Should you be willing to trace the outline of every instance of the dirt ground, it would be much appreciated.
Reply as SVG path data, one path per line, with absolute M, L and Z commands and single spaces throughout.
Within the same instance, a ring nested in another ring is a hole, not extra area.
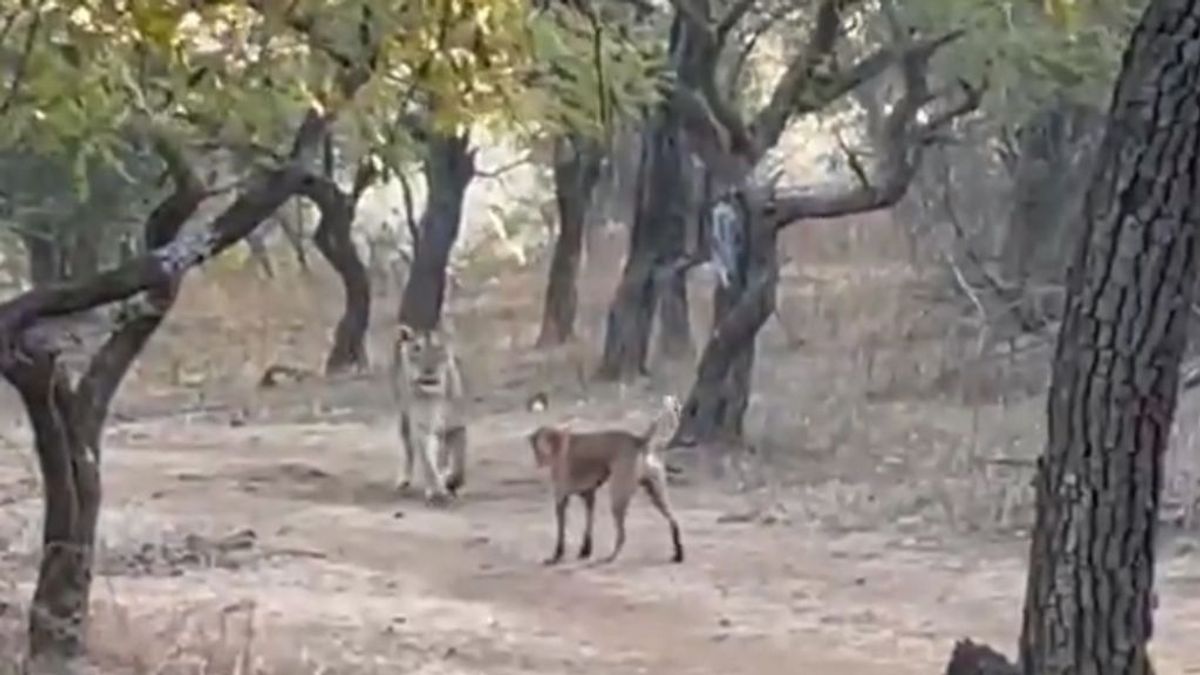
M 120 396 L 105 442 L 105 498 L 91 640 L 98 673 L 585 673 L 927 675 L 941 672 L 954 640 L 967 635 L 1011 650 L 1019 623 L 1029 505 L 1027 460 L 1038 450 L 1041 399 L 979 392 L 1014 385 L 980 381 L 947 351 L 945 335 L 921 337 L 919 324 L 896 317 L 922 315 L 879 267 L 807 266 L 785 286 L 780 320 L 766 333 L 749 427 L 757 451 L 718 480 L 694 470 L 671 487 L 689 555 L 684 565 L 670 565 L 667 528 L 639 497 L 630 516 L 630 539 L 622 558 L 611 565 L 571 562 L 544 568 L 553 535 L 547 487 L 535 473 L 524 436 L 548 419 L 639 427 L 652 414 L 657 394 L 684 386 L 667 376 L 627 389 L 576 382 L 577 351 L 544 358 L 531 353 L 539 269 L 463 292 L 452 305 L 475 399 L 468 484 L 459 503 L 435 510 L 392 490 L 399 450 L 380 364 L 365 378 L 256 392 L 252 382 L 268 361 L 290 358 L 316 364 L 336 305 L 296 300 L 293 308 L 266 284 L 197 283 Z M 0 661 L 18 654 L 37 555 L 41 508 L 35 467 L 13 392 L 0 392 L 0 460 Z M 1161 556 L 1154 650 L 1160 673 L 1200 673 L 1200 556 L 1191 533 L 1169 530 Z M 585 329 L 598 323 L 608 280 L 585 280 Z M 548 412 L 526 413 L 520 402 L 535 387 L 553 391 Z M 612 543 L 604 497 L 596 524 L 600 554 Z M 1177 460 L 1172 476 L 1194 477 L 1195 460 Z M 582 513 L 570 512 L 569 543 L 577 546 Z M 1176 445 L 1195 456 L 1191 435 L 1183 429 Z M 1185 400 L 1181 418 L 1194 419 L 1197 402 Z M 373 354 L 382 354 L 383 327 L 373 335 Z M 931 389 L 953 374 L 953 393 Z

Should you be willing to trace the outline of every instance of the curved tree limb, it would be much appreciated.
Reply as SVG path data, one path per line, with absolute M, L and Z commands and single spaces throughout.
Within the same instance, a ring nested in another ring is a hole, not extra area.
M 21 358 L 5 363 L 1 373 L 19 392 L 34 430 L 34 443 L 45 493 L 42 557 L 30 617 L 30 648 L 34 658 L 70 658 L 82 652 L 86 630 L 95 526 L 99 515 L 101 488 L 100 474 L 101 432 L 114 395 L 134 360 L 161 323 L 176 296 L 177 283 L 170 280 L 149 289 L 141 310 L 127 313 L 89 361 L 77 385 L 73 386 L 54 349 L 27 349 Z M 206 191 L 182 151 L 165 136 L 156 136 L 151 140 L 174 180 L 176 190 L 149 214 L 142 231 L 148 249 L 171 242 L 206 197 Z
M 0 369 L 7 367 L 20 357 L 19 353 L 26 345 L 27 338 L 37 338 L 28 331 L 39 320 L 82 312 L 131 297 L 137 293 L 177 282 L 187 270 L 222 252 L 239 241 L 299 189 L 311 176 L 307 168 L 312 162 L 329 122 L 326 115 L 311 110 L 297 132 L 288 163 L 259 176 L 235 202 L 203 230 L 182 235 L 116 268 L 85 279 L 36 288 L 0 304 Z
M 312 238 L 320 252 L 337 271 L 342 280 L 345 294 L 344 312 L 335 329 L 334 343 L 326 359 L 325 371 L 328 376 L 350 368 L 365 369 L 369 364 L 364 339 L 370 317 L 370 284 L 368 275 L 355 248 L 351 233 L 358 197 L 365 188 L 361 170 L 349 195 L 332 179 L 323 175 L 315 175 L 300 185 L 298 192 L 316 204 L 322 215 Z
M 822 0 L 817 12 L 815 25 L 804 49 L 794 57 L 778 80 L 767 103 L 758 113 L 750 126 L 753 135 L 760 145 L 771 147 L 782 134 L 788 123 L 796 113 L 797 102 L 810 88 L 814 79 L 819 76 L 821 68 L 827 68 L 841 33 L 843 12 L 861 3 L 861 0 Z
M 984 89 L 961 81 L 958 86 L 960 101 L 931 113 L 924 123 L 916 123 L 917 114 L 928 104 L 939 98 L 929 92 L 926 76 L 928 60 L 940 42 L 927 42 L 907 52 L 902 64 L 906 92 L 885 120 L 883 156 L 875 176 L 865 181 L 860 179 L 853 185 L 826 191 L 810 191 L 778 196 L 769 203 L 767 215 L 780 229 L 802 219 L 833 217 L 883 208 L 893 205 L 902 198 L 918 167 L 922 149 L 932 141 L 937 133 L 955 120 L 977 109 Z

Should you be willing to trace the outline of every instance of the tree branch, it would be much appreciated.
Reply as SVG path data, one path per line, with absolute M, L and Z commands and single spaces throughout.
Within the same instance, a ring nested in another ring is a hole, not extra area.
M 842 15 L 844 11 L 860 3 L 863 0 L 823 0 L 817 11 L 816 24 L 805 48 L 791 61 L 778 81 L 767 104 L 758 114 L 749 128 L 761 147 L 771 147 L 780 136 L 794 113 L 795 102 L 808 89 L 819 68 L 830 60 L 841 31 Z
M 728 36 L 750 9 L 754 7 L 756 0 L 734 0 L 733 4 L 724 15 L 718 21 L 715 31 L 718 44 L 724 44 Z
M 950 40 L 945 38 L 916 44 L 905 51 L 901 64 L 904 75 L 905 92 L 884 121 L 884 145 L 876 179 L 825 192 L 808 190 L 801 193 L 777 198 L 767 207 L 767 215 L 780 229 L 802 219 L 833 217 L 885 208 L 894 204 L 904 195 L 919 164 L 921 150 L 933 140 L 936 133 L 954 120 L 976 110 L 982 98 L 983 86 L 976 87 L 964 82 L 959 82 L 960 102 L 930 115 L 928 120 L 918 125 L 915 121 L 918 113 L 929 103 L 939 98 L 929 92 L 927 80 L 928 62 L 935 51 Z
M 743 38 L 743 43 L 732 60 L 726 79 L 725 91 L 732 92 L 737 92 L 745 66 L 758 43 L 767 32 L 779 22 L 783 20 L 796 11 L 795 6 L 786 5 L 772 11 L 760 20 Z
M 527 155 L 503 164 L 494 169 L 475 169 L 475 176 L 479 178 L 494 179 L 501 178 L 504 174 L 531 163 L 531 157 Z
M 189 269 L 222 252 L 239 241 L 270 215 L 310 178 L 308 170 L 330 121 L 325 115 L 310 110 L 297 132 L 288 162 L 260 176 L 250 188 L 204 230 L 178 237 L 112 270 L 81 280 L 56 284 L 34 289 L 0 304 L 0 368 L 5 368 L 16 358 L 27 337 L 26 330 L 39 320 L 81 312 L 128 298 L 137 293 L 175 283 Z
M 148 290 L 146 299 L 149 308 L 124 320 L 108 338 L 90 361 L 76 388 L 78 402 L 83 404 L 75 411 L 85 438 L 98 438 L 111 401 L 130 366 L 164 318 L 176 299 L 179 284 L 173 282 Z M 182 148 L 160 133 L 152 141 L 156 151 L 165 163 L 174 183 L 174 191 L 149 214 L 143 227 L 144 242 L 147 250 L 167 245 L 175 238 L 206 197 L 207 192 Z
M 410 236 L 410 243 L 413 251 L 415 251 L 420 237 L 420 230 L 415 213 L 414 200 L 411 185 L 407 177 L 403 172 L 397 172 L 396 177 L 400 187 L 406 220 L 406 228 Z
M 707 11 L 696 5 L 696 0 L 670 0 L 671 4 L 676 10 L 680 18 L 691 28 L 696 31 L 696 36 L 705 39 L 715 39 L 716 35 Z

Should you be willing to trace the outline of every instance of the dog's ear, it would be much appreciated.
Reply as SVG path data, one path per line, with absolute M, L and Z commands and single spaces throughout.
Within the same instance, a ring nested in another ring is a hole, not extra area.
M 397 343 L 402 343 L 410 341 L 415 335 L 415 333 L 411 327 L 404 323 L 400 323 L 397 328 L 396 339 Z
M 561 429 L 545 426 L 541 426 L 528 436 L 537 467 L 542 467 L 547 465 L 561 454 L 565 448 L 567 440 L 567 433 Z

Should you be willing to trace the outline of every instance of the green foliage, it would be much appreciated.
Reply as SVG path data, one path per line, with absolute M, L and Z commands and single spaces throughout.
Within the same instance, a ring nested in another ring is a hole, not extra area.
M 1021 119 L 1048 101 L 1063 99 L 1071 102 L 1102 106 L 1107 101 L 1123 50 L 1142 4 L 1127 0 L 1045 0 L 1036 3 L 1029 0 L 912 0 L 903 4 L 905 18 L 924 30 L 966 29 L 966 38 L 947 48 L 937 62 L 942 76 L 979 81 L 986 75 L 990 87 L 985 106 L 995 115 L 1008 120 Z
M 540 68 L 534 85 L 522 103 L 523 111 L 514 118 L 539 119 L 547 131 L 560 133 L 571 129 L 596 137 L 606 136 L 617 122 L 638 117 L 659 99 L 668 83 L 669 73 L 666 60 L 665 42 L 658 31 L 634 24 L 632 17 L 617 15 L 615 11 L 605 19 L 588 16 L 556 4 L 552 9 L 539 13 L 532 22 L 533 51 Z
M 602 24 L 565 10 L 535 11 L 523 0 L 436 0 L 400 3 L 378 0 L 85 0 L 0 0 L 0 148 L 68 157 L 80 179 L 93 157 L 111 162 L 128 139 L 150 130 L 171 132 L 194 143 L 256 151 L 281 148 L 303 111 L 313 106 L 337 113 L 339 138 L 391 164 L 409 158 L 403 147 L 411 141 L 404 115 L 415 111 L 440 131 L 476 125 L 512 130 L 571 125 L 593 130 L 611 112 L 633 109 L 653 97 L 654 56 L 622 39 L 602 39 L 597 60 L 594 36 L 607 34 Z
M 119 238 L 127 235 L 136 236 L 141 221 L 152 207 L 151 195 L 155 181 L 160 172 L 147 156 L 130 153 L 108 160 L 93 158 L 80 167 L 78 163 L 57 155 L 40 155 L 30 152 L 9 151 L 0 155 L 0 184 L 4 187 L 0 200 L 0 232 L 17 237 L 37 237 L 52 243 L 59 255 L 66 255 L 84 239 L 105 262 L 114 255 Z M 79 182 L 89 187 L 85 192 L 71 187 Z M 82 170 L 83 178 L 76 176 Z

